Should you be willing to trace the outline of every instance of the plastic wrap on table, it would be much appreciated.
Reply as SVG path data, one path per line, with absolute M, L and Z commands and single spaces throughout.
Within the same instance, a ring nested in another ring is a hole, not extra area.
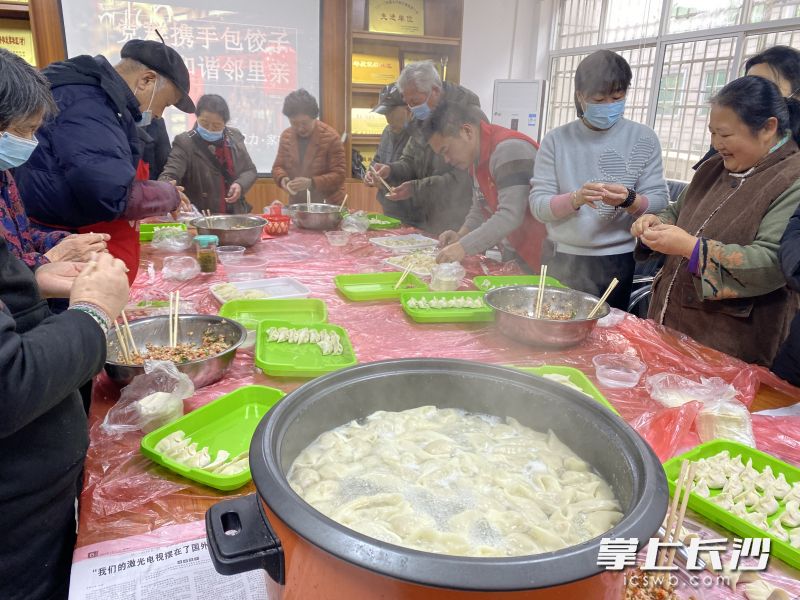
M 718 377 L 707 378 L 702 376 L 699 382 L 673 373 L 657 373 L 646 378 L 645 385 L 648 392 L 653 399 L 670 408 L 694 401 L 698 401 L 704 404 L 708 402 L 735 401 L 736 397 L 736 389 Z
M 751 417 L 753 431 L 757 441 L 757 448 L 791 464 L 800 467 L 800 417 L 776 417 L 754 414 Z
M 754 448 L 756 444 L 753 433 L 750 413 L 745 406 L 735 400 L 726 400 L 711 400 L 704 402 L 697 416 L 696 427 L 701 442 L 706 442 L 716 439 L 726 439 L 738 442 Z
M 799 391 L 765 370 L 702 346 L 682 335 L 629 315 L 616 325 L 595 329 L 581 346 L 559 351 L 544 351 L 514 342 L 498 332 L 492 324 L 417 324 L 407 317 L 398 301 L 350 302 L 338 293 L 332 280 L 336 274 L 388 271 L 383 259 L 392 255 L 367 241 L 386 232 L 353 234 L 347 247 L 332 249 L 322 233 L 292 229 L 289 235 L 259 243 L 246 252 L 267 258 L 265 277 L 293 277 L 310 289 L 312 296 L 326 301 L 330 322 L 346 328 L 360 362 L 409 357 L 444 357 L 507 365 L 536 366 L 547 364 L 576 367 L 597 383 L 591 358 L 598 353 L 634 353 L 648 365 L 648 374 L 675 373 L 695 380 L 717 376 L 735 388 L 739 399 L 749 406 L 761 382 L 796 396 Z M 91 416 L 91 444 L 86 466 L 86 487 L 82 496 L 81 545 L 115 536 L 138 534 L 160 526 L 202 519 L 206 507 L 225 495 L 191 482 L 150 463 L 139 454 L 139 436 L 127 434 L 115 439 L 104 435 L 97 425 L 120 393 L 105 376 L 98 377 Z M 649 397 L 643 381 L 631 389 L 599 388 L 620 413 L 654 448 L 662 461 L 700 442 L 692 426 L 698 405 L 694 403 L 668 410 Z M 209 292 L 210 285 L 226 281 L 224 264 L 215 273 L 198 275 L 187 281 L 169 281 L 159 271 L 153 283 L 133 285 L 130 301 L 168 302 L 169 293 L 178 290 L 193 312 L 216 314 L 220 306 Z M 193 410 L 230 391 L 253 383 L 277 387 L 289 393 L 306 380 L 268 378 L 254 367 L 252 351 L 239 351 L 225 379 L 198 391 L 184 402 L 185 411 Z M 788 434 L 777 434 L 765 417 L 756 417 L 753 422 L 757 446 L 799 464 L 800 448 L 789 436 L 800 439 L 800 417 L 780 419 Z M 468 277 L 484 274 L 519 274 L 517 263 L 501 264 L 481 257 L 469 257 L 462 262 Z M 164 258 L 144 247 L 142 256 L 153 261 L 159 269 Z M 189 505 L 172 502 L 175 498 L 191 498 Z M 399 234 L 414 232 L 407 228 L 394 231 Z M 252 490 L 251 486 L 234 493 L 239 494 Z

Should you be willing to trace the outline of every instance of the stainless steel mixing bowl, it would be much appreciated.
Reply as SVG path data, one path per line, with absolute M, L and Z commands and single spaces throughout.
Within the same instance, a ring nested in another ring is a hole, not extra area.
M 577 345 L 584 341 L 599 319 L 610 313 L 610 306 L 605 302 L 594 317 L 588 320 L 588 315 L 599 299 L 590 294 L 566 288 L 546 287 L 544 294 L 544 304 L 558 310 L 567 310 L 575 312 L 575 318 L 568 320 L 537 319 L 532 316 L 535 312 L 539 286 L 509 286 L 496 289 L 486 293 L 485 302 L 495 310 L 495 322 L 501 332 L 514 340 L 531 345 L 550 348 L 563 348 Z
M 331 230 L 337 228 L 342 219 L 342 214 L 341 209 L 338 205 L 319 203 L 296 203 L 287 207 L 293 221 L 297 226 L 305 229 L 318 230 Z
M 217 355 L 184 363 L 176 363 L 177 369 L 188 376 L 197 388 L 208 385 L 221 379 L 230 366 L 238 348 L 246 340 L 247 330 L 239 324 L 226 318 L 213 315 L 179 315 L 178 342 L 200 344 L 204 334 L 209 333 L 222 336 L 229 345 L 227 349 Z M 169 345 L 169 316 L 163 315 L 141 319 L 130 322 L 130 328 L 138 351 L 144 352 L 148 343 L 154 345 Z M 136 376 L 144 373 L 144 366 L 124 364 L 115 330 L 112 328 L 107 335 L 107 360 L 105 364 L 106 373 L 116 383 L 123 386 L 128 384 Z
M 267 222 L 264 218 L 253 215 L 216 215 L 216 216 L 196 218 L 191 221 L 190 225 L 196 228 L 199 235 L 216 235 L 219 239 L 219 245 L 235 245 L 249 247 L 260 241 L 263 228 Z

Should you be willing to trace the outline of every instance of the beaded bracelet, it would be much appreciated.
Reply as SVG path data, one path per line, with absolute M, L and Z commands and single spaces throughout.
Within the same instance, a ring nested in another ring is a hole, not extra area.
M 80 302 L 70 306 L 69 310 L 78 310 L 87 314 L 96 321 L 103 331 L 106 336 L 111 325 L 111 319 L 103 309 L 96 305 L 86 302 Z

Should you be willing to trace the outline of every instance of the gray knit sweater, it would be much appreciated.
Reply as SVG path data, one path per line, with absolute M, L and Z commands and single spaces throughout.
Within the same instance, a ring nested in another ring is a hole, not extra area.
M 601 255 L 622 254 L 633 250 L 635 242 L 629 231 L 636 217 L 623 210 L 600 204 L 597 210 L 585 205 L 561 218 L 553 214 L 552 206 L 559 195 L 570 194 L 588 182 L 617 183 L 634 189 L 648 200 L 647 213 L 659 213 L 668 205 L 668 191 L 663 172 L 660 143 L 654 131 L 648 127 L 623 118 L 610 129 L 603 131 L 590 130 L 581 120 L 575 120 L 548 133 L 544 138 L 536 158 L 530 196 L 530 205 L 533 215 L 547 225 L 548 239 L 554 242 L 558 252 L 580 255 Z

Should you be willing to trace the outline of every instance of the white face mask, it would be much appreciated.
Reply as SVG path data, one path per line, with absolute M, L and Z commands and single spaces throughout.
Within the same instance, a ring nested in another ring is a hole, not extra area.
M 156 88 L 157 81 L 158 80 L 154 81 L 153 90 L 150 101 L 146 110 L 142 111 L 141 118 L 137 123 L 137 126 L 142 127 L 146 127 L 150 125 L 152 121 L 152 111 L 150 110 L 154 99 Z

